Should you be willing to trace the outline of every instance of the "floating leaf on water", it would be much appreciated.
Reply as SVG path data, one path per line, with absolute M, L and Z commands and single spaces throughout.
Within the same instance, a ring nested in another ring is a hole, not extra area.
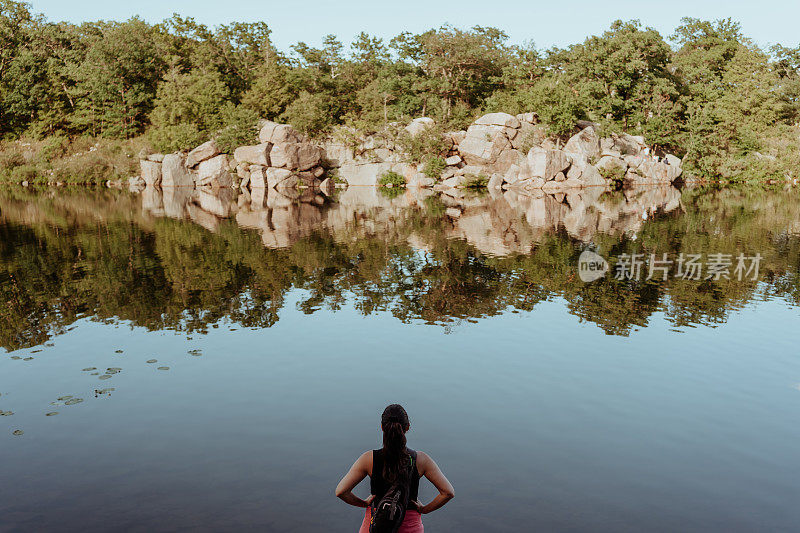
M 58 401 L 64 401 L 72 399 L 74 397 L 71 395 L 67 395 L 57 398 Z
M 94 372 L 89 375 L 95 376 L 99 375 L 99 372 Z
M 19 360 L 22 358 L 19 356 L 11 356 L 11 359 L 14 360 Z
M 71 399 L 66 401 L 65 404 L 67 406 L 76 405 L 74 404 L 82 403 L 84 400 L 81 398 L 73 398 Z
M 88 372 L 93 371 L 98 369 L 95 367 L 89 367 L 87 368 L 82 369 L 83 372 Z
M 21 430 L 16 430 L 11 433 L 15 436 L 20 436 L 24 434 L 25 433 Z
M 102 380 L 106 380 L 111 378 L 113 376 L 109 374 L 100 375 L 98 379 Z
M 119 349 L 114 352 L 118 354 L 124 353 L 123 352 L 123 350 Z
M 22 360 L 26 361 L 29 361 L 35 359 L 32 357 L 27 357 Z
M 106 371 L 107 374 L 116 374 L 120 372 L 121 372 L 122 369 L 117 367 L 110 367 L 112 368 L 108 368 Z
M 95 390 L 95 393 L 99 395 L 107 394 L 116 390 L 115 388 L 106 388 L 99 390 Z
M 56 411 L 52 412 L 49 412 L 44 415 L 48 417 L 59 415 L 57 414 L 60 414 Z
M 51 342 L 49 343 L 45 343 L 44 346 L 47 347 L 53 347 L 54 345 L 55 344 Z
M 199 349 L 196 349 L 188 351 L 188 355 L 189 354 L 193 356 L 200 356 L 202 355 L 202 351 Z
M 158 370 L 165 371 L 169 370 L 170 368 L 171 367 L 163 366 L 162 367 L 158 367 Z
M 29 353 L 39 353 L 43 351 L 40 349 L 36 349 L 38 350 L 34 350 Z
M 11 411 L 6 411 L 0 410 L 0 416 L 12 416 L 14 413 Z
M 151 359 L 146 361 L 147 364 L 152 364 L 157 362 L 157 360 L 155 359 Z

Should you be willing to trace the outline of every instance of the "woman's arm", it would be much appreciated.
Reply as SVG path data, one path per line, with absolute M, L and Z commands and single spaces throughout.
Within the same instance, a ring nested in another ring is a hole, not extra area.
M 435 486 L 439 493 L 428 505 L 422 505 L 416 501 L 418 510 L 422 514 L 426 514 L 435 511 L 443 506 L 454 497 L 454 489 L 452 485 L 444 475 L 434 460 L 426 454 L 422 452 L 418 452 L 418 461 L 419 465 L 422 470 L 421 474 L 425 477 Z
M 347 503 L 354 506 L 363 508 L 368 506 L 372 499 L 372 495 L 366 500 L 357 497 L 351 492 L 369 473 L 369 469 L 372 462 L 372 452 L 368 451 L 361 455 L 356 461 L 348 472 L 342 479 L 337 486 L 335 491 L 335 495 Z

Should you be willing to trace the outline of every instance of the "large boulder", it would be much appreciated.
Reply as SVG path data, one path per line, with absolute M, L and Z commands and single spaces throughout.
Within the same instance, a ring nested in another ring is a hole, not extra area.
M 579 180 L 586 187 L 605 186 L 607 183 L 596 167 L 589 165 L 582 169 L 581 174 L 577 177 L 568 177 L 568 181 Z
M 158 186 L 161 184 L 162 174 L 162 163 L 148 160 L 140 160 L 141 176 L 147 186 L 152 187 Z
M 564 152 L 588 159 L 598 156 L 600 153 L 600 139 L 594 126 L 588 126 L 568 140 L 563 149 Z
M 517 129 L 521 127 L 520 121 L 514 116 L 507 113 L 499 112 L 495 113 L 490 113 L 482 116 L 475 121 L 474 124 L 481 125 L 494 125 Z
M 266 121 L 265 125 L 261 129 L 259 133 L 259 140 L 263 143 L 270 143 L 274 144 L 283 143 L 296 143 L 301 141 L 302 137 L 291 125 L 285 124 L 281 124 L 270 121 Z
M 464 140 L 460 143 L 458 148 L 460 156 L 467 165 L 490 165 L 495 162 L 502 152 L 512 148 L 511 144 L 507 136 L 501 131 L 494 131 L 492 132 L 471 126 Z
M 310 142 L 304 142 L 300 143 L 283 143 L 274 145 L 270 154 L 271 166 L 293 170 L 305 171 L 315 167 L 321 162 L 323 153 L 321 148 Z
M 554 180 L 559 173 L 564 171 L 570 166 L 570 161 L 567 156 L 563 151 L 538 147 L 532 147 L 527 156 L 528 164 L 531 175 L 535 177 L 540 177 L 547 181 Z
M 354 161 L 355 159 L 352 148 L 343 143 L 332 140 L 329 140 L 322 144 L 323 154 L 324 158 L 331 167 L 341 167 L 344 163 Z
M 250 146 L 244 146 L 237 148 L 234 152 L 234 158 L 237 163 L 242 163 L 255 164 L 265 166 L 270 166 L 270 156 L 273 146 L 270 142 L 266 142 L 258 145 Z
M 185 165 L 183 156 L 179 153 L 165 155 L 162 165 L 162 174 L 161 187 L 194 187 L 194 178 Z
M 650 159 L 645 159 L 636 171 L 637 174 L 645 178 L 645 181 L 640 180 L 636 180 L 637 183 L 643 182 L 650 183 L 671 183 L 681 176 L 682 172 L 681 167 L 667 164 Z
M 197 186 L 230 187 L 232 182 L 230 171 L 229 157 L 225 154 L 221 154 L 201 162 L 198 167 Z
M 318 146 L 309 142 L 305 142 L 297 144 L 297 160 L 298 158 L 297 170 L 303 171 L 311 169 L 318 166 L 322 159 L 323 153 L 322 149 Z
M 379 177 L 392 169 L 392 163 L 362 163 L 350 162 L 345 164 L 341 167 L 339 172 L 343 179 L 345 179 L 350 186 L 374 186 L 378 184 Z
M 646 150 L 646 145 L 643 137 L 629 135 L 624 133 L 620 134 L 613 133 L 608 137 L 601 139 L 601 154 L 606 155 L 624 156 L 628 155 L 635 156 Z
M 595 166 L 602 174 L 609 176 L 616 176 L 621 177 L 625 175 L 628 169 L 628 163 L 623 158 L 611 155 L 602 156 Z
M 421 117 L 412 120 L 410 124 L 405 127 L 405 130 L 412 136 L 418 135 L 424 131 L 428 128 L 434 125 L 434 120 L 428 117 Z
M 194 168 L 202 162 L 212 158 L 221 153 L 214 139 L 200 145 L 191 151 L 189 153 L 186 160 L 186 166 L 189 168 Z

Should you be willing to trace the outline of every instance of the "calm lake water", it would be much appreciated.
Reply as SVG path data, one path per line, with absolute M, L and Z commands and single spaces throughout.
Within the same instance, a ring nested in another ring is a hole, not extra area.
M 297 198 L 191 194 L 183 191 L 0 191 L 0 444 L 0 531 L 357 531 L 363 511 L 340 503 L 332 494 L 337 481 L 362 451 L 380 446 L 379 415 L 387 403 L 403 403 L 412 419 L 408 445 L 432 454 L 456 488 L 456 500 L 423 519 L 429 532 L 559 531 L 582 532 L 791 531 L 800 524 L 800 204 L 797 191 L 654 189 L 535 198 L 511 194 L 449 196 L 352 188 L 333 199 L 306 193 Z M 679 254 L 701 254 L 707 269 L 714 253 L 733 257 L 728 279 L 682 279 L 677 271 Z M 623 276 L 626 257 L 639 253 L 674 261 L 666 276 Z M 612 263 L 606 276 L 585 284 L 578 274 L 579 255 L 590 248 Z M 738 255 L 759 256 L 758 270 L 739 280 L 734 272 Z M 428 502 L 434 490 L 423 482 L 421 498 Z M 366 482 L 355 491 L 366 498 Z

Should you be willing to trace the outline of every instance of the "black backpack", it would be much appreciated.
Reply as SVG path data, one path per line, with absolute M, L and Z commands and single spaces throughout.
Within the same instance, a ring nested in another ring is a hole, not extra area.
M 410 459 L 410 471 L 406 482 L 401 484 L 393 484 L 379 501 L 374 500 L 371 504 L 371 518 L 370 522 L 369 533 L 396 533 L 403 522 L 409 503 L 411 478 L 413 477 L 413 469 L 416 468 L 416 452 L 409 449 Z

